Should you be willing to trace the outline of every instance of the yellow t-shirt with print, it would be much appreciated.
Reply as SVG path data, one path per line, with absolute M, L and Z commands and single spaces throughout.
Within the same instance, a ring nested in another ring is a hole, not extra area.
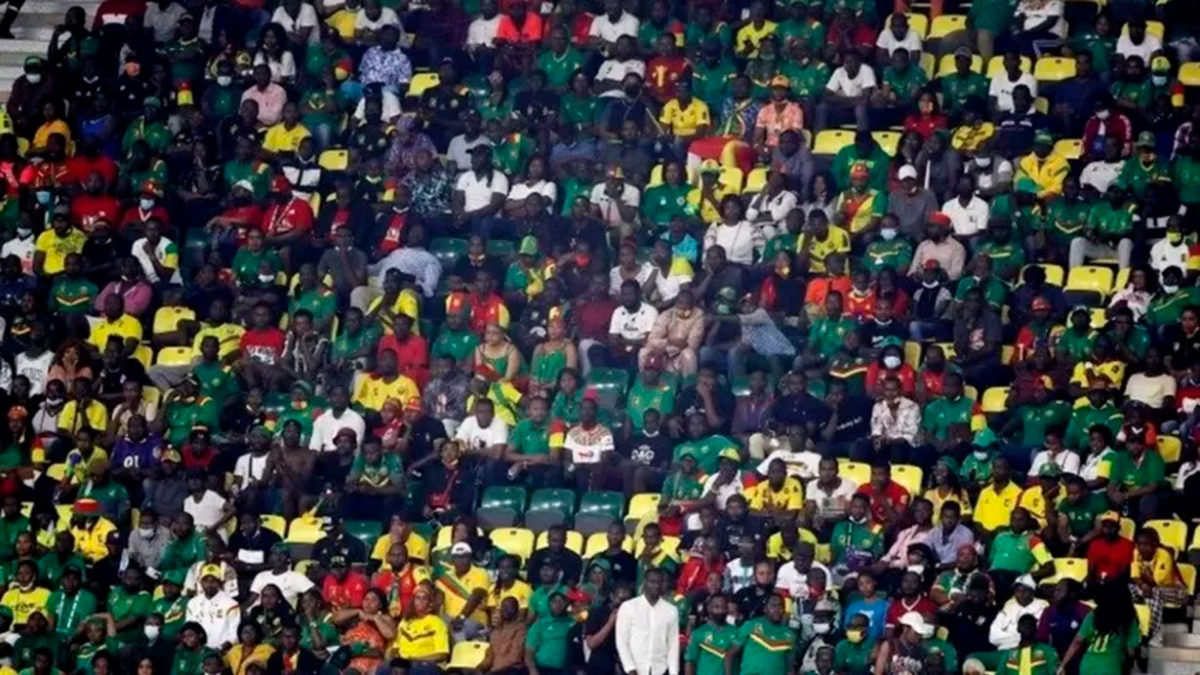
M 691 190 L 687 196 L 687 202 L 698 209 L 701 220 L 706 224 L 717 223 L 721 218 L 718 208 L 723 199 L 729 195 L 738 195 L 737 190 L 718 182 L 713 191 L 716 207 L 707 200 L 702 200 L 702 189 L 698 187 Z
M 45 230 L 36 238 L 34 248 L 36 253 L 42 253 L 44 257 L 42 272 L 46 275 L 60 274 L 64 268 L 66 256 L 72 253 L 80 253 L 87 239 L 85 233 L 73 227 L 66 236 L 61 237 L 52 229 Z
M 1153 580 L 1155 587 L 1174 587 L 1182 582 L 1173 556 L 1167 547 L 1159 546 L 1151 560 L 1144 561 L 1135 546 L 1133 561 L 1131 565 L 1131 579 L 1135 582 L 1149 575 Z
M 218 356 L 222 358 L 240 349 L 240 340 L 245 332 L 245 328 L 232 322 L 228 322 L 214 326 L 208 323 L 204 323 L 193 339 L 193 347 L 198 355 L 202 341 L 205 337 L 212 336 L 218 340 L 219 346 Z
M 423 617 L 415 617 L 402 620 L 397 627 L 394 649 L 400 658 L 412 660 L 424 660 L 439 654 L 449 655 L 449 633 L 445 621 L 437 614 L 429 614 Z
M 103 318 L 96 322 L 91 328 L 89 342 L 102 352 L 110 337 L 117 336 L 124 341 L 131 339 L 140 341 L 143 335 L 142 323 L 129 314 L 123 314 L 115 320 Z
M 311 137 L 311 132 L 302 124 L 297 124 L 289 130 L 282 121 L 269 127 L 265 134 L 262 146 L 265 151 L 275 153 L 294 153 L 303 139 Z
M 428 541 L 420 535 L 414 532 L 410 532 L 405 542 L 405 547 L 409 558 L 428 562 L 430 558 Z M 384 561 L 384 567 L 387 567 L 386 556 L 392 545 L 391 534 L 385 534 L 376 541 L 371 554 L 371 560 Z
M 803 489 L 798 479 L 788 476 L 779 490 L 773 489 L 768 481 L 764 481 L 755 485 L 747 491 L 746 496 L 750 509 L 757 511 L 777 511 L 781 510 L 792 511 L 799 510 L 803 504 Z
M 736 32 L 735 41 L 736 50 L 738 54 L 745 54 L 749 58 L 757 58 L 759 49 L 759 45 L 765 38 L 774 34 L 777 28 L 777 23 L 770 21 L 764 21 L 762 27 L 756 27 L 752 22 L 748 23 Z
M 106 431 L 109 415 L 105 405 L 96 400 L 91 400 L 83 410 L 79 410 L 78 400 L 70 400 L 64 406 L 58 417 L 58 428 L 61 433 L 74 434 L 81 428 L 86 425 L 97 431 Z
M 96 562 L 108 554 L 106 541 L 109 534 L 117 529 L 114 523 L 101 516 L 91 528 L 71 526 L 70 531 L 75 540 L 75 550 L 89 562 Z
M 443 609 L 445 614 L 451 618 L 457 618 L 464 610 L 472 594 L 477 590 L 481 590 L 486 594 L 491 584 L 487 572 L 478 566 L 472 565 L 462 576 L 457 575 L 453 566 L 446 566 L 436 579 L 435 586 L 443 594 Z M 487 620 L 483 601 L 469 617 L 485 625 Z
M 344 7 L 334 12 L 326 21 L 326 24 L 338 34 L 344 41 L 352 41 L 355 35 L 355 31 L 358 15 L 361 10 Z
M 487 611 L 494 619 L 498 618 L 499 605 L 506 599 L 511 597 L 517 601 L 519 609 L 527 610 L 532 593 L 531 585 L 517 578 L 511 587 L 501 590 L 494 583 L 485 600 Z
M 847 254 L 851 251 L 851 236 L 844 228 L 830 224 L 828 228 L 828 234 L 824 240 L 814 240 L 809 248 L 810 272 L 814 274 L 823 274 L 827 272 L 825 262 L 828 256 L 836 253 Z M 803 251 L 808 237 L 808 233 L 802 233 L 797 238 L 796 253 Z
M 27 591 L 23 591 L 14 585 L 0 597 L 0 605 L 11 610 L 13 614 L 13 625 L 26 624 L 30 615 L 34 610 L 44 609 L 51 593 L 48 589 L 36 586 Z
M 974 521 L 988 531 L 992 531 L 1009 525 L 1012 511 L 1016 506 L 1023 490 L 1014 483 L 1009 482 L 1006 487 L 998 492 L 994 485 L 989 485 L 980 492 L 974 510 Z
M 711 126 L 710 110 L 706 104 L 698 99 L 694 98 L 686 107 L 681 107 L 679 99 L 671 99 L 663 107 L 659 120 L 663 125 L 670 125 L 673 135 L 687 137 L 696 135 L 700 126 Z
M 400 374 L 391 382 L 387 382 L 380 376 L 369 374 L 360 375 L 359 385 L 356 389 L 353 401 L 360 404 L 369 409 L 379 411 L 386 402 L 393 399 L 403 404 L 413 398 L 419 398 L 420 391 L 415 382 L 406 376 Z

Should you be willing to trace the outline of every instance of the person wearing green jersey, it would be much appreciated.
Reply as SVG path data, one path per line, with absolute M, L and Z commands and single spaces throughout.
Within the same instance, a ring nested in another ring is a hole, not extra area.
M 1069 266 L 1073 268 L 1084 265 L 1087 260 L 1116 258 L 1121 268 L 1129 267 L 1133 249 L 1133 215 L 1137 204 L 1127 201 L 1125 192 L 1114 182 L 1109 188 L 1103 199 L 1095 203 L 1089 211 L 1082 235 L 1071 240 L 1069 251 Z
M 964 46 L 956 49 L 954 53 L 954 72 L 935 80 L 943 97 L 943 107 L 947 115 L 954 116 L 963 112 L 970 100 L 974 98 L 986 100 L 989 92 L 989 81 L 983 75 L 972 70 L 973 55 L 970 48 Z
M 1136 154 L 1125 161 L 1120 172 L 1112 184 L 1133 195 L 1137 200 L 1141 200 L 1152 186 L 1170 183 L 1171 176 L 1167 166 L 1156 153 L 1156 140 L 1153 132 L 1143 131 L 1138 136 L 1135 144 Z
M 553 428 L 549 418 L 549 404 L 545 397 L 533 396 L 527 401 L 525 418 L 518 421 L 511 431 L 503 459 L 497 462 L 493 478 L 500 483 L 519 480 L 532 490 L 542 487 L 557 487 L 562 479 L 561 446 L 551 445 Z
M 47 608 L 53 620 L 55 633 L 64 641 L 70 640 L 76 633 L 83 622 L 96 612 L 98 605 L 95 595 L 82 587 L 83 566 L 70 565 L 64 568 L 57 589 L 51 593 L 47 602 Z
M 1128 664 L 1141 642 L 1141 632 L 1138 619 L 1127 587 L 1122 582 L 1107 586 L 1104 592 L 1095 596 L 1096 607 L 1083 621 L 1076 636 L 1068 648 L 1057 671 L 1061 675 L 1078 656 L 1083 655 L 1079 665 L 1079 672 L 1089 675 L 1121 675 L 1127 672 Z
M 762 616 L 747 620 L 738 630 L 737 638 L 726 654 L 726 675 L 732 675 L 732 664 L 741 661 L 737 673 L 741 675 L 776 675 L 793 672 L 792 662 L 796 639 L 796 633 L 787 626 L 784 615 L 784 600 L 781 595 L 773 594 L 766 599 Z
M 1124 414 L 1110 402 L 1109 381 L 1103 377 L 1093 377 L 1088 385 L 1087 396 L 1088 402 L 1083 406 L 1074 408 L 1063 442 L 1068 448 L 1083 451 L 1088 442 L 1088 436 L 1095 425 L 1102 425 L 1108 428 L 1114 436 L 1119 432 L 1124 421 Z
M 548 48 L 541 51 L 537 58 L 538 67 L 545 75 L 547 87 L 554 92 L 561 93 L 567 91 L 572 75 L 584 66 L 584 56 L 569 43 L 567 29 L 560 24 L 556 24 L 549 30 L 547 41 Z
M 1176 266 L 1169 266 L 1161 274 L 1159 291 L 1152 296 L 1146 312 L 1146 322 L 1153 331 L 1161 331 L 1166 327 L 1179 322 L 1184 308 L 1190 305 L 1200 304 L 1200 287 L 1193 285 L 1183 286 L 1184 278 L 1183 270 Z
M 1107 500 L 1102 492 L 1093 492 L 1088 489 L 1087 482 L 1077 475 L 1066 475 L 1063 479 L 1067 496 L 1057 504 L 1053 505 L 1053 510 L 1057 517 L 1051 524 L 1060 531 L 1060 537 L 1073 544 L 1080 542 L 1084 537 L 1096 530 L 1096 519 L 1108 510 Z
M 568 605 L 565 592 L 560 590 L 550 594 L 548 601 L 548 613 L 538 617 L 528 629 L 525 642 L 525 663 L 531 675 L 551 675 L 564 672 L 568 659 L 570 641 L 569 632 L 575 624 L 575 618 L 566 613 Z
M 709 596 L 705 604 L 705 623 L 692 630 L 684 655 L 685 675 L 725 675 L 725 656 L 737 640 L 738 628 L 727 622 L 729 601 L 724 594 L 717 593 Z
M 1048 202 L 1046 207 L 1045 228 L 1049 242 L 1037 242 L 1036 249 L 1041 249 L 1048 243 L 1060 257 L 1069 250 L 1072 240 L 1082 235 L 1092 205 L 1083 199 L 1078 177 L 1068 176 L 1064 179 L 1062 195 Z M 1114 152 L 1119 153 L 1119 146 L 1113 142 Z M 1036 238 L 1037 234 L 1032 235 Z

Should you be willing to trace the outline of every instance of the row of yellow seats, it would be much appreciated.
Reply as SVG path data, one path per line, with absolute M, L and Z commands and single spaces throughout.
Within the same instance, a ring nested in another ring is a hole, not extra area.
M 955 33 L 967 30 L 967 14 L 942 14 L 936 17 L 930 22 L 929 17 L 923 14 L 915 13 L 906 13 L 910 28 L 924 39 L 933 40 L 944 38 Z M 1161 38 L 1165 35 L 1165 26 L 1163 22 L 1149 19 L 1146 23 L 1146 33 Z M 1128 35 L 1129 29 L 1127 22 L 1122 29 L 1122 35 Z M 885 20 L 885 25 L 890 26 L 891 16 Z M 1094 2 L 1100 6 L 1099 0 L 1085 0 Z

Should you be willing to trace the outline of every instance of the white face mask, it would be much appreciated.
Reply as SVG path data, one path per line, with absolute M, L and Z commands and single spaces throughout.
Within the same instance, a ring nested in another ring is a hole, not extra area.
M 974 457 L 979 460 L 985 460 L 988 455 L 987 451 L 983 450 L 974 450 L 973 453 Z
M 32 229 L 27 227 L 17 227 L 16 231 L 19 237 L 24 238 L 28 237 L 32 235 Z
M 1179 286 L 1175 285 L 1163 284 L 1161 289 L 1167 294 L 1173 294 L 1179 290 Z
M 139 534 L 144 537 L 152 537 L 155 533 L 155 529 L 151 527 L 142 527 L 138 529 Z
M 1096 112 L 1096 117 L 1101 120 L 1105 120 L 1109 118 L 1110 114 L 1110 110 L 1100 110 Z
M 894 240 L 898 233 L 895 228 L 881 228 L 880 232 L 881 236 L 884 240 L 889 241 Z
M 888 369 L 895 369 L 900 366 L 902 361 L 900 357 L 893 355 L 884 356 L 882 360 L 884 365 Z
M 265 274 L 259 274 L 258 277 L 259 281 L 263 283 L 272 283 L 275 279 L 275 275 Z
M 1155 86 L 1162 86 L 1166 84 L 1167 80 L 1167 76 L 1152 75 L 1151 78 L 1152 81 Z
M 925 288 L 932 289 L 940 287 L 940 283 L 936 281 L 923 281 L 922 284 Z
M 38 84 L 42 79 L 42 75 L 39 73 L 27 73 L 26 75 L 27 81 L 31 84 Z
M 907 566 L 906 571 L 914 573 L 923 576 L 925 573 L 925 565 L 921 564 L 911 564 Z
M 228 86 L 232 83 L 232 76 L 226 75 L 219 75 L 215 78 L 218 85 L 223 87 Z
M 142 210 L 147 211 L 152 210 L 155 204 L 155 200 L 150 198 L 140 198 L 139 201 L 139 205 Z
M 158 625 L 146 624 L 144 627 L 144 634 L 148 640 L 153 640 L 157 638 L 160 634 L 161 629 Z
M 824 622 L 819 623 L 814 623 L 813 626 L 814 631 L 818 634 L 827 634 L 831 631 L 832 627 L 831 623 Z
M 975 164 L 980 167 L 984 167 L 985 168 L 990 166 L 992 162 L 992 158 L 989 156 L 979 156 L 974 159 Z

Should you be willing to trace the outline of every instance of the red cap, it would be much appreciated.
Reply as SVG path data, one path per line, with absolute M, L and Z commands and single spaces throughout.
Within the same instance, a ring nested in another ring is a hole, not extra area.
M 945 227 L 951 227 L 951 220 L 949 216 L 942 212 L 936 212 L 931 214 L 928 220 L 929 224 Z
M 277 175 L 271 180 L 270 188 L 272 192 L 290 192 L 292 187 L 289 180 L 284 175 Z
M 1031 306 L 1032 310 L 1036 311 L 1051 310 L 1051 305 L 1048 300 L 1043 297 L 1035 297 L 1032 301 Z
M 420 399 L 416 397 L 411 397 L 406 401 L 404 408 L 405 411 L 410 411 L 421 412 L 423 409 L 422 404 Z

